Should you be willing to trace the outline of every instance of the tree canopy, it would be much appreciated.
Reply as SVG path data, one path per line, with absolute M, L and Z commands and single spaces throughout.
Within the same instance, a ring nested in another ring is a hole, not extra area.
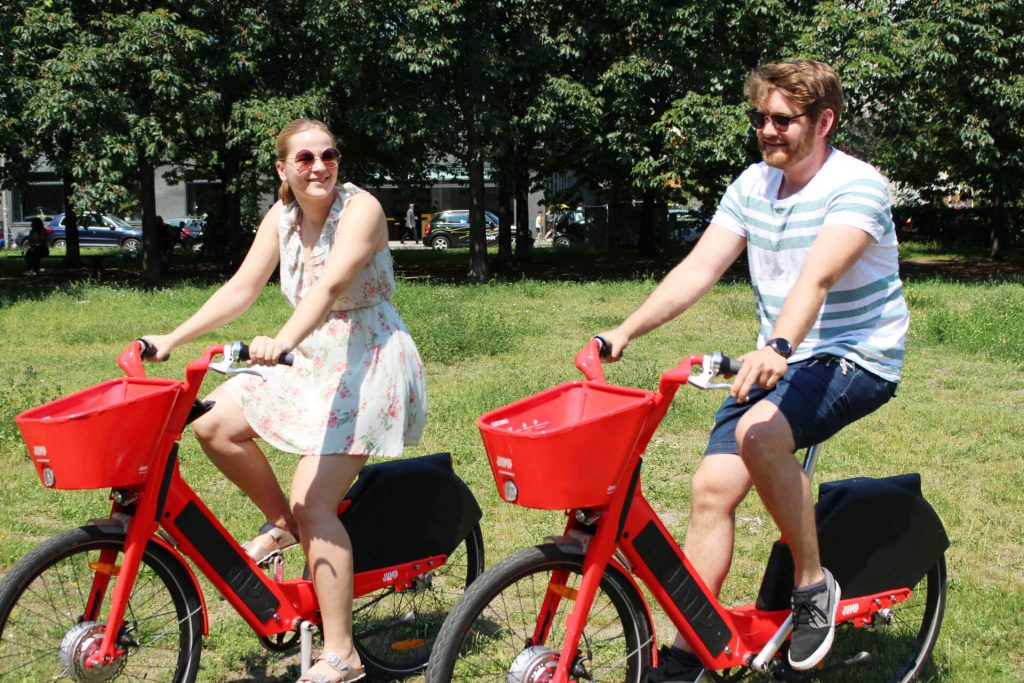
M 219 179 L 226 192 L 212 231 L 226 264 L 239 260 L 241 227 L 259 219 L 255 198 L 276 184 L 272 169 L 274 136 L 283 124 L 298 115 L 324 119 L 337 132 L 345 173 L 356 182 L 418 182 L 444 160 L 454 158 L 469 171 L 474 229 L 470 272 L 479 280 L 489 276 L 483 229 L 483 177 L 486 163 L 502 182 L 501 216 L 514 201 L 522 224 L 528 219 L 526 195 L 552 173 L 573 172 L 580 182 L 610 199 L 644 204 L 640 248 L 653 249 L 656 207 L 671 202 L 714 204 L 728 182 L 754 157 L 753 136 L 743 117 L 742 81 L 751 68 L 766 60 L 807 57 L 830 62 L 843 78 L 847 109 L 837 143 L 880 167 L 893 181 L 915 189 L 926 202 L 958 194 L 1004 211 L 1024 203 L 1024 5 L 1016 1 L 911 3 L 904 0 L 709 0 L 698 5 L 658 0 L 394 0 L 385 4 L 360 0 L 278 1 L 198 0 L 137 3 L 8 0 L 0 20 L 0 152 L 6 160 L 0 182 L 23 182 L 33 162 L 43 159 L 64 179 L 68 209 L 122 210 L 132 204 L 146 205 L 154 167 L 171 166 L 173 179 Z M 1004 215 L 991 237 L 998 253 L 1010 236 Z M 511 258 L 509 233 L 503 232 L 501 258 Z M 519 239 L 517 257 L 528 257 L 527 240 Z

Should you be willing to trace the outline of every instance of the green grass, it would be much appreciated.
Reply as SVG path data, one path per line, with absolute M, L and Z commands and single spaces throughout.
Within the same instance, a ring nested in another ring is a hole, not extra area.
M 896 398 L 875 414 L 847 428 L 826 446 L 817 481 L 919 471 L 928 497 L 945 522 L 952 545 L 948 553 L 950 600 L 930 681 L 1024 681 L 1024 387 L 1021 370 L 1024 350 L 1024 283 L 965 284 L 920 279 L 906 285 L 912 316 L 904 381 Z M 527 280 L 518 283 L 469 286 L 418 280 L 400 282 L 396 302 L 423 354 L 428 374 L 430 417 L 423 441 L 409 455 L 451 450 L 457 468 L 483 506 L 488 564 L 561 529 L 562 514 L 521 509 L 499 501 L 475 424 L 480 413 L 578 376 L 571 357 L 590 335 L 617 323 L 653 288 L 654 280 L 587 282 Z M 7 293 L 0 311 L 0 377 L 0 465 L 7 478 L 0 490 L 0 572 L 41 539 L 107 512 L 106 492 L 56 492 L 39 485 L 12 417 L 41 402 L 118 375 L 113 359 L 128 341 L 144 333 L 166 331 L 198 306 L 213 288 L 184 285 L 146 291 L 124 286 L 72 284 L 33 296 Z M 687 354 L 719 350 L 738 355 L 749 349 L 756 332 L 750 287 L 738 282 L 715 287 L 691 312 L 631 345 L 624 361 L 607 369 L 612 383 L 654 388 L 661 373 Z M 722 395 L 683 388 L 651 444 L 645 462 L 645 489 L 670 530 L 681 538 L 686 528 L 690 479 Z M 202 681 L 249 681 L 284 675 L 274 655 L 263 652 L 249 630 L 207 586 L 212 623 L 203 658 Z M 756 592 L 766 555 L 777 531 L 754 496 L 739 509 L 736 560 L 723 597 L 730 602 L 750 602 Z M 219 476 L 187 434 L 182 443 L 182 467 L 188 479 L 237 536 L 248 537 L 262 522 L 255 508 Z M 181 377 L 185 363 L 209 343 L 273 332 L 289 315 L 280 293 L 269 287 L 251 312 L 222 331 L 177 350 L 169 363 L 151 367 L 156 376 Z M 272 452 L 271 458 L 282 480 L 289 480 L 294 456 Z M 669 640 L 672 634 L 659 622 L 660 639 Z

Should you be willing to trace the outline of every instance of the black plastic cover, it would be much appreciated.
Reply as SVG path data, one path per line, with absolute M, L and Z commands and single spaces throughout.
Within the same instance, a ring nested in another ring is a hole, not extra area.
M 949 547 L 949 542 L 941 520 L 921 493 L 920 474 L 907 474 L 880 479 L 858 478 L 821 484 L 816 511 L 821 564 L 828 568 L 841 586 L 844 599 L 916 585 Z M 777 541 L 768 563 L 757 602 L 759 608 L 772 610 L 789 609 L 793 584 L 793 562 L 789 547 Z
M 449 555 L 470 533 L 483 515 L 470 489 L 453 471 L 450 453 L 439 453 L 420 457 L 388 461 L 365 466 L 346 497 L 353 503 L 340 517 L 352 541 L 355 572 L 363 572 L 440 554 Z

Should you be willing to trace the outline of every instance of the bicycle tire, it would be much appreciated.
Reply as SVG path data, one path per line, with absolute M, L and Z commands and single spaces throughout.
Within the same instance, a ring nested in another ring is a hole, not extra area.
M 884 683 L 909 683 L 917 678 L 925 668 L 940 631 L 947 597 L 947 576 L 944 556 L 940 556 L 936 563 L 913 589 L 910 598 L 893 606 L 889 619 L 878 617 L 873 625 L 859 628 L 848 622 L 838 625 L 833 646 L 826 658 L 825 665 L 830 666 L 846 660 L 861 652 L 868 652 L 871 656 L 870 661 L 828 674 L 825 678 L 831 683 L 861 683 L 865 681 Z M 757 676 L 753 671 L 735 669 L 728 672 L 707 672 L 708 679 L 721 682 L 743 680 Z
M 554 658 L 561 649 L 566 616 L 574 603 L 573 591 L 581 579 L 583 556 L 563 552 L 552 544 L 521 549 L 485 572 L 466 592 L 441 628 L 426 673 L 427 683 L 446 683 L 450 681 L 473 681 L 479 683 L 536 682 L 549 680 L 551 670 L 543 671 L 538 658 Z M 584 673 L 577 672 L 577 677 L 595 682 L 641 683 L 650 664 L 652 642 L 651 627 L 647 613 L 633 585 L 614 566 L 609 566 L 603 576 L 584 630 L 580 646 Z M 532 637 L 552 571 L 565 571 L 567 578 L 557 612 L 549 619 L 550 631 L 545 643 L 532 643 Z
M 468 587 L 484 572 L 484 549 L 481 529 L 478 523 L 456 548 L 443 566 L 421 575 L 411 589 L 399 592 L 390 587 L 355 599 L 353 605 L 353 637 L 355 646 L 363 663 L 371 673 L 390 678 L 401 678 L 420 671 L 426 666 L 437 635 L 447 615 Z
M 114 564 L 120 564 L 126 536 L 89 526 L 71 530 L 45 540 L 16 563 L 0 582 L 0 680 L 49 681 L 64 677 L 83 682 L 137 678 L 166 683 L 192 683 L 197 676 L 202 645 L 203 619 L 201 600 L 181 560 L 155 543 L 147 544 L 125 614 L 124 646 L 127 652 L 108 667 L 86 669 L 81 665 L 83 651 L 102 631 L 117 577 L 112 577 L 98 614 L 87 620 L 83 613 L 94 575 L 101 550 L 112 550 L 119 554 Z

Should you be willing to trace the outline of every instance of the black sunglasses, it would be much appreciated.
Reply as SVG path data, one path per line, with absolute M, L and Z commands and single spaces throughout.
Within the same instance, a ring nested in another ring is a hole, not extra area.
M 790 116 L 791 115 L 773 114 L 769 115 L 751 108 L 746 115 L 755 129 L 762 130 L 770 118 L 773 125 L 777 131 L 782 132 L 787 130 L 792 121 L 798 118 L 808 115 L 808 112 Z
M 326 168 L 333 168 L 338 166 L 340 157 L 340 152 L 336 149 L 332 147 L 326 149 L 318 155 L 308 150 L 303 149 L 297 152 L 293 159 L 293 163 L 299 172 L 304 173 L 311 170 L 318 157 Z

